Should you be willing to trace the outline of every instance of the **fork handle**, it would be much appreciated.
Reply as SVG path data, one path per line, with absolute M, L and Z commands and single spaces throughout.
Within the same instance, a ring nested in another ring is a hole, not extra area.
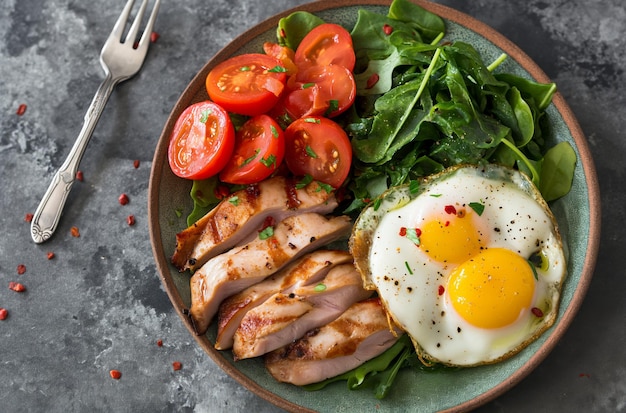
M 50 184 L 32 218 L 31 225 L 31 237 L 35 243 L 41 243 L 49 239 L 55 231 L 60 219 L 66 201 L 77 174 L 79 165 L 89 141 L 111 93 L 116 83 L 108 71 L 105 78 L 97 90 L 85 114 L 82 128 L 68 156 L 60 168 L 54 175 Z

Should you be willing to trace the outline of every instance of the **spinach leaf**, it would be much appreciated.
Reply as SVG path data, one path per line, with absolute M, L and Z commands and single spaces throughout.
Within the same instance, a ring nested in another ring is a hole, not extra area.
M 439 34 L 445 32 L 445 23 L 443 19 L 437 15 L 428 11 L 417 5 L 406 0 L 394 0 L 390 6 L 388 16 L 392 19 L 407 23 L 411 26 L 424 37 L 425 42 L 430 42 L 436 38 Z
M 324 23 L 324 20 L 311 13 L 303 11 L 297 11 L 287 16 L 280 19 L 277 28 L 277 38 L 280 45 L 288 47 L 295 51 L 302 40 L 311 30 L 319 25 Z
M 545 200 L 549 202 L 565 195 L 570 191 L 577 159 L 576 153 L 568 142 L 560 142 L 546 152 L 542 162 L 540 191 Z
M 215 190 L 218 183 L 217 175 L 213 177 L 203 180 L 194 180 L 190 191 L 190 195 L 193 201 L 194 206 L 192 211 L 187 218 L 187 226 L 191 226 L 198 220 L 211 210 L 219 201 L 215 195 Z

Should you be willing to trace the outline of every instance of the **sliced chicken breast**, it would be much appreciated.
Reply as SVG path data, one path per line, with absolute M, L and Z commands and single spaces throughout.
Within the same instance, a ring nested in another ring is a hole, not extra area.
M 286 218 L 274 226 L 259 233 L 255 239 L 246 244 L 232 249 L 211 259 L 192 275 L 190 282 L 191 292 L 191 301 L 190 314 L 197 333 L 203 335 L 223 300 L 264 279 L 287 265 L 294 259 L 338 239 L 344 239 L 349 235 L 351 224 L 349 217 L 341 216 L 328 218 L 316 213 L 306 213 Z
M 324 325 L 336 319 L 353 304 L 370 296 L 371 292 L 363 288 L 360 274 L 351 262 L 334 267 L 319 283 L 311 284 L 294 289 L 292 293 L 277 293 L 262 304 L 249 311 L 244 317 L 234 336 L 233 355 L 236 360 L 259 356 L 288 344 L 302 337 L 307 331 Z
M 212 210 L 194 224 L 176 235 L 176 248 L 171 261 L 181 272 L 188 269 L 194 271 L 213 257 L 237 245 L 248 242 L 255 237 L 256 233 L 269 216 L 277 223 L 292 215 L 309 212 L 324 214 L 332 212 L 337 205 L 334 194 L 322 188 L 318 182 L 312 182 L 301 188 L 297 182 L 283 177 L 274 177 L 256 184 L 251 185 L 227 197 Z
M 265 365 L 270 373 L 276 380 L 297 385 L 304 385 L 318 382 L 344 373 L 381 354 L 397 341 L 397 336 L 390 330 L 386 315 L 378 298 L 372 298 L 353 304 L 350 308 L 334 321 L 320 328 L 311 330 L 302 338 L 293 343 L 269 353 L 265 357 Z
M 330 269 L 337 265 L 352 262 L 352 256 L 347 251 L 339 250 L 328 250 L 322 249 L 310 253 L 296 260 L 283 269 L 264 280 L 228 298 L 221 303 L 218 314 L 218 328 L 215 346 L 219 351 L 231 348 L 233 344 L 233 337 L 242 320 L 247 312 L 266 301 L 270 297 L 275 294 L 281 292 L 288 295 L 296 288 L 318 282 L 324 278 Z

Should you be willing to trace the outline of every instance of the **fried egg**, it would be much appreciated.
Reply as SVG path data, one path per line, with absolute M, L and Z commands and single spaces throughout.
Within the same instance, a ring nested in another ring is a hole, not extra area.
M 453 167 L 413 185 L 392 188 L 364 210 L 356 221 L 350 241 L 350 248 L 366 287 L 377 291 L 393 323 L 409 334 L 422 361 L 457 366 L 473 366 L 493 363 L 507 358 L 520 351 L 554 323 L 558 312 L 561 287 L 566 275 L 566 258 L 556 220 L 535 186 L 521 172 L 496 165 Z

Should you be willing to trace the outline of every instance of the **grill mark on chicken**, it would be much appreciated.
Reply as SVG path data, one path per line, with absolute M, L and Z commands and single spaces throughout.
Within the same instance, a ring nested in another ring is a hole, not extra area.
M 266 217 L 270 216 L 279 221 L 298 213 L 313 212 L 324 214 L 332 212 L 337 205 L 334 193 L 328 193 L 315 181 L 299 189 L 294 181 L 282 177 L 274 177 L 257 184 L 251 185 L 224 198 L 215 208 L 189 227 L 176 235 L 176 247 L 170 262 L 181 272 L 188 269 L 194 271 L 210 259 L 235 246 L 247 243 L 253 238 Z M 234 198 L 238 199 L 236 203 L 229 202 Z
M 348 237 L 351 225 L 349 217 L 345 216 L 327 218 L 317 213 L 306 213 L 289 217 L 277 224 L 273 235 L 265 239 L 258 237 L 244 246 L 234 248 L 210 260 L 194 273 L 190 280 L 191 294 L 191 305 L 190 312 L 194 319 L 198 334 L 204 334 L 222 301 L 226 298 L 266 278 L 299 256 L 318 248 L 330 242 Z M 315 234 L 316 243 L 305 242 L 311 238 L 311 234 Z M 289 243 L 296 245 L 296 249 L 288 248 Z
M 316 250 L 291 263 L 283 269 L 264 280 L 228 298 L 222 302 L 219 309 L 217 337 L 215 343 L 215 349 L 224 350 L 232 347 L 234 334 L 246 314 L 252 309 L 262 304 L 273 295 L 277 293 L 282 293 L 295 297 L 293 290 L 303 286 L 316 284 L 322 280 L 331 269 L 338 265 L 352 262 L 352 257 L 347 251 L 337 250 Z
M 311 331 L 298 340 L 281 348 L 268 353 L 264 358 L 266 367 L 272 376 L 278 381 L 301 385 L 315 383 L 336 376 L 352 369 L 385 351 L 397 341 L 397 333 L 390 330 L 386 315 L 379 298 L 371 298 L 354 304 L 334 321 Z

